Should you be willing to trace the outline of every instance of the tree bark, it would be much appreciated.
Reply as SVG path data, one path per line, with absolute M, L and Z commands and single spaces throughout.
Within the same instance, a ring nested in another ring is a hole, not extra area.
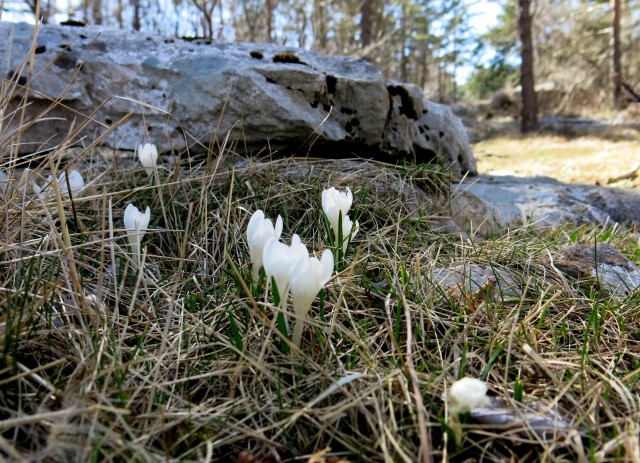
M 274 6 L 272 0 L 265 0 L 264 8 L 265 8 L 266 33 L 266 42 L 273 42 L 273 16 Z
M 518 20 L 518 28 L 521 44 L 521 79 L 522 106 L 521 133 L 533 132 L 538 130 L 537 105 L 534 76 L 534 60 L 532 34 L 532 16 L 530 10 L 531 0 L 518 0 L 519 7 Z
M 612 72 L 614 76 L 622 76 L 621 61 L 621 45 L 620 41 L 621 23 L 621 4 L 620 0 L 611 0 L 612 16 L 612 37 L 611 41 L 612 45 Z M 621 109 L 622 105 L 622 96 L 621 79 L 613 79 L 614 88 L 613 91 L 613 101 L 615 109 Z
M 366 48 L 372 41 L 372 30 L 373 26 L 372 9 L 371 0 L 362 0 L 360 9 L 361 17 L 360 31 L 361 35 L 361 47 Z
M 328 32 L 327 17 L 327 0 L 314 0 L 313 3 L 312 22 L 313 36 L 313 47 L 316 51 L 325 52 L 327 49 Z
M 102 10 L 102 0 L 93 0 L 92 11 L 93 19 L 93 23 L 96 25 L 102 25 L 103 21 Z
M 132 24 L 133 28 L 135 31 L 139 31 L 141 27 L 141 11 L 140 0 L 133 0 L 134 12 L 134 14 Z
M 42 0 L 26 0 L 27 4 L 36 18 L 39 13 L 39 19 L 37 18 L 35 19 L 40 21 L 44 24 L 48 24 L 50 14 L 51 6 L 49 1 L 45 6 L 42 2 Z

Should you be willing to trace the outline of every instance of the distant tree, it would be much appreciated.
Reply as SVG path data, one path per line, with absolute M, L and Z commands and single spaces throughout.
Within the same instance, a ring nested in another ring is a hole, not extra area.
M 362 0 L 360 4 L 360 46 L 362 50 L 361 56 L 374 62 L 379 58 L 379 54 L 377 50 L 378 46 L 376 42 L 381 31 L 380 30 L 382 19 L 382 11 L 383 1 L 379 0 Z
M 41 0 L 25 0 L 29 8 L 34 15 L 34 16 L 39 15 L 41 21 L 45 24 L 49 22 L 50 17 L 53 12 L 53 7 L 51 1 L 47 1 L 43 3 Z
M 313 0 L 312 24 L 313 34 L 313 48 L 318 51 L 322 52 L 326 51 L 328 43 L 328 17 L 327 4 L 329 0 Z
M 135 31 L 139 31 L 141 28 L 141 9 L 140 0 L 132 0 L 133 9 L 134 9 L 132 21 L 132 27 Z
M 465 92 L 472 97 L 483 99 L 490 96 L 499 90 L 514 82 L 518 78 L 517 69 L 500 58 L 487 65 L 478 65 L 475 69 L 464 87 Z
M 521 78 L 522 110 L 521 129 L 522 133 L 532 132 L 538 130 L 537 105 L 535 89 L 534 70 L 534 60 L 532 34 L 532 15 L 530 9 L 530 0 L 518 0 L 519 9 L 518 12 L 518 28 L 521 45 Z
M 204 37 L 211 39 L 213 38 L 214 32 L 213 20 L 214 16 L 213 14 L 217 4 L 217 0 L 192 0 L 193 3 L 202 16 L 201 21 L 203 32 Z
M 360 10 L 361 19 L 360 23 L 361 35 L 361 45 L 363 48 L 368 46 L 372 40 L 373 18 L 373 10 L 372 6 L 373 0 L 362 0 Z
M 267 42 L 273 42 L 273 26 L 274 18 L 275 0 L 265 0 L 264 5 L 264 13 L 266 25 L 265 33 Z
M 620 21 L 621 11 L 621 0 L 611 0 L 612 18 L 612 36 L 611 40 L 612 46 L 612 71 L 614 76 L 621 76 L 622 72 L 621 59 L 621 46 L 620 33 L 621 25 Z M 613 98 L 614 108 L 620 109 L 622 105 L 622 89 L 619 79 L 613 79 L 614 86 L 613 93 Z

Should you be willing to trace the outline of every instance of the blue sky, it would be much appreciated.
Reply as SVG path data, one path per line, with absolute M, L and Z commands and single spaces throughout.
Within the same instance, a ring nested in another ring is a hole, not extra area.
M 497 18 L 501 11 L 501 7 L 497 1 L 478 0 L 476 1 L 472 0 L 468 1 L 472 18 L 471 21 L 471 26 L 476 32 L 481 33 L 486 31 L 490 27 L 496 24 Z

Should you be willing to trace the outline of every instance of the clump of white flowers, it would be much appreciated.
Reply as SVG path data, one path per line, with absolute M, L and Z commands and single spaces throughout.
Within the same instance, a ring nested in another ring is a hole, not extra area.
M 134 258 L 135 263 L 139 268 L 141 257 L 141 242 L 150 222 L 150 208 L 147 206 L 145 213 L 141 213 L 133 204 L 129 204 L 125 209 L 124 214 L 124 226 Z
M 151 176 L 153 173 L 157 163 L 158 155 L 158 151 L 156 145 L 149 143 L 145 143 L 147 144 L 142 144 L 137 147 L 137 151 L 138 157 L 147 174 L 147 175 Z
M 252 278 L 256 281 L 260 266 L 264 267 L 267 278 L 267 285 L 277 286 L 278 304 L 284 317 L 286 334 L 289 333 L 286 311 L 289 294 L 291 294 L 296 317 L 292 338 L 293 345 L 300 346 L 305 321 L 310 308 L 319 291 L 329 280 L 334 269 L 334 258 L 332 252 L 328 249 L 323 252 L 321 259 L 309 255 L 308 249 L 297 234 L 293 234 L 290 246 L 279 241 L 283 226 L 282 219 L 279 215 L 274 228 L 272 221 L 266 218 L 261 210 L 257 210 L 252 216 L 247 227 L 247 240 L 249 247 L 252 264 Z M 277 292 L 273 291 L 274 297 Z

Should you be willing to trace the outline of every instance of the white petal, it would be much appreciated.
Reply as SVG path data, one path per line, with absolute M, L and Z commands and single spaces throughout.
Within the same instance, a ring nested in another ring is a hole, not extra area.
M 144 230 L 148 229 L 148 226 L 150 222 L 150 209 L 148 205 L 145 211 L 145 212 L 145 213 L 142 220 L 141 219 L 140 227 L 143 231 Z
M 152 144 L 148 143 L 138 147 L 138 154 L 141 164 L 146 168 L 151 168 L 156 165 L 158 156 L 158 152 L 156 146 Z
M 278 214 L 274 231 L 274 238 L 279 239 L 281 235 L 283 228 L 283 221 L 282 217 Z
M 288 276 L 289 262 L 288 255 L 290 248 L 285 244 L 280 242 L 274 238 L 270 238 L 267 242 L 264 248 L 263 257 L 263 264 L 268 281 L 270 282 L 272 276 L 275 278 L 281 298 L 288 287 Z
M 71 192 L 75 195 L 79 193 L 85 186 L 83 178 L 79 171 L 73 169 L 69 174 L 69 184 L 71 188 Z M 65 176 L 66 175 L 62 174 L 62 180 L 59 179 L 59 184 L 62 182 L 64 186 L 60 185 L 62 190 L 67 191 L 67 186 Z
M 252 215 L 247 226 L 247 235 L 248 241 L 255 241 L 255 238 L 261 231 L 264 220 L 264 214 L 262 210 L 256 210 Z
M 325 249 L 321 257 L 320 261 L 322 265 L 322 278 L 324 281 L 323 285 L 329 280 L 333 272 L 334 266 L 334 259 L 333 254 L 330 249 Z
M 135 222 L 137 218 L 140 214 L 139 210 L 133 204 L 129 204 L 125 209 L 124 214 L 124 225 L 127 230 L 135 230 Z

